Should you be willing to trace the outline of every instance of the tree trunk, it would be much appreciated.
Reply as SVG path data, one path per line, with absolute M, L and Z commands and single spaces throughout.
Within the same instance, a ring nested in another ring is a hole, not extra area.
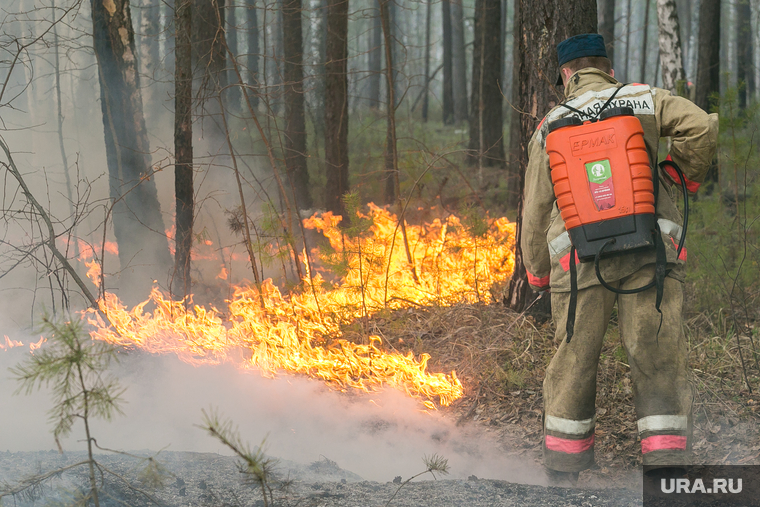
M 649 14 L 650 12 L 651 0 L 645 0 L 645 5 L 643 30 L 641 60 L 640 71 L 640 83 L 646 83 L 646 71 L 648 44 L 649 22 Z
M 394 0 L 380 0 L 380 14 L 384 37 L 385 71 L 387 94 L 387 115 L 386 146 L 384 156 L 386 180 L 385 184 L 384 203 L 388 205 L 394 204 L 398 196 L 397 149 L 395 123 L 396 84 L 394 63 L 395 57 L 391 41 L 391 26 L 392 20 L 389 3 L 392 4 Z
M 153 104 L 153 94 L 147 91 L 154 87 L 151 86 L 157 78 L 157 71 L 161 63 L 159 52 L 159 38 L 160 4 L 158 0 L 143 0 L 140 7 L 141 27 L 141 48 L 140 55 L 142 71 L 146 76 L 148 80 L 147 87 L 144 83 L 145 96 L 144 99 L 149 111 L 153 110 L 158 104 Z
M 403 98 L 402 87 L 402 70 L 403 65 L 401 55 L 407 53 L 402 50 L 400 41 L 402 36 L 398 29 L 398 17 L 397 13 L 398 9 L 397 0 L 385 1 L 387 12 L 387 33 L 383 33 L 383 42 L 390 46 L 393 65 L 393 86 L 394 106 L 398 109 L 399 103 Z
M 603 35 L 608 56 L 608 58 L 613 62 L 613 69 L 615 66 L 614 52 L 615 40 L 614 28 L 615 22 L 615 0 L 599 0 L 598 12 L 599 18 L 599 34 Z
M 442 117 L 444 125 L 448 125 L 454 123 L 454 104 L 452 76 L 452 32 L 450 4 L 449 0 L 441 0 L 442 12 L 443 50 L 443 85 Z
M 755 84 L 754 80 L 753 57 L 753 38 L 750 21 L 752 16 L 751 9 L 750 0 L 738 0 L 736 5 L 737 23 L 737 31 L 736 35 L 737 45 L 737 77 L 739 85 L 739 107 L 741 111 L 745 110 L 754 93 Z
M 270 112 L 274 114 L 279 114 L 281 107 L 282 61 L 282 47 L 283 43 L 282 24 L 282 0 L 274 0 L 270 3 L 265 3 L 263 30 L 265 31 L 263 52 L 265 53 L 264 68 L 265 77 L 264 83 L 265 92 L 262 96 Z M 270 118 L 266 122 L 269 125 Z
M 128 299 L 141 299 L 146 297 L 154 279 L 165 280 L 171 264 L 167 241 L 150 160 L 150 152 L 143 114 L 135 49 L 134 35 L 128 0 L 91 0 L 94 48 L 98 63 L 100 81 L 100 93 L 113 212 L 114 229 L 119 249 L 123 295 Z M 129 274 L 137 265 L 141 268 Z
M 225 0 L 195 0 L 192 7 L 193 49 L 193 56 L 194 68 L 199 69 L 202 91 L 202 98 L 215 93 L 226 85 L 225 60 L 226 52 L 225 47 L 226 41 L 224 35 L 224 14 Z
M 508 0 L 500 0 L 500 8 L 501 6 L 500 15 L 500 38 L 501 36 L 500 44 L 502 59 L 502 73 L 500 82 L 502 83 L 502 94 L 505 95 L 506 83 L 506 74 L 505 70 L 506 64 L 506 57 L 505 53 L 506 49 L 506 41 L 507 37 L 506 30 L 508 11 Z
M 169 36 L 174 33 L 176 29 L 174 25 L 175 11 L 175 0 L 164 0 L 161 2 L 163 13 L 164 24 L 162 26 L 162 31 L 165 40 L 163 64 L 165 68 L 165 72 L 169 75 L 174 75 L 175 70 L 174 63 L 175 56 L 174 37 Z
M 625 82 L 630 82 L 630 60 L 631 38 L 631 10 L 632 4 L 631 0 L 627 0 L 625 28 L 626 40 L 625 53 L 625 57 L 623 61 L 621 76 L 621 80 Z
M 250 88 L 247 92 L 253 107 L 257 107 L 259 102 L 258 88 L 259 80 L 259 57 L 260 53 L 259 38 L 258 16 L 257 13 L 256 0 L 247 0 L 246 23 L 247 21 L 247 55 L 246 60 L 248 79 L 248 84 Z
M 283 0 L 283 33 L 285 104 L 285 160 L 289 178 L 299 209 L 308 209 L 312 207 L 312 201 L 309 189 L 309 178 L 306 155 L 306 131 L 304 107 L 303 78 L 303 69 L 302 14 L 302 0 Z
M 240 54 L 238 47 L 238 25 L 236 8 L 234 0 L 228 0 L 224 14 L 226 16 L 225 27 L 225 38 L 229 51 L 236 60 Z M 225 102 L 235 115 L 241 111 L 241 87 L 237 84 L 227 89 Z M 239 83 L 234 70 L 234 65 L 229 65 L 227 71 L 226 83 Z
M 687 80 L 692 82 L 689 89 L 690 97 L 693 101 L 694 96 L 697 68 L 699 13 L 699 0 L 691 0 L 689 7 L 691 16 L 690 31 L 688 32 L 689 48 L 689 52 L 688 61 L 686 66 L 687 70 Z
M 462 0 L 450 0 L 451 6 L 452 34 L 452 79 L 454 102 L 454 116 L 456 124 L 459 125 L 468 120 L 467 70 L 466 63 L 464 17 Z
M 500 45 L 501 7 L 499 0 L 476 0 L 474 34 L 473 63 L 468 156 L 469 163 L 478 167 L 489 166 L 503 166 L 505 159 L 503 136 L 501 77 L 502 58 Z
M 754 58 L 753 63 L 755 87 L 753 100 L 760 100 L 760 86 L 757 85 L 760 83 L 760 34 L 754 34 L 752 38 L 753 48 L 753 56 Z M 760 5 L 755 4 L 753 11 L 751 26 L 757 26 L 760 21 Z
M 733 56 L 735 49 L 733 43 L 735 24 L 732 23 L 735 12 L 732 8 L 734 2 L 730 1 L 723 1 L 721 4 L 721 33 L 720 56 L 721 67 L 720 72 L 720 94 L 725 95 L 730 87 L 734 86 L 735 80 L 734 68 L 736 62 Z
M 191 282 L 190 269 L 194 207 L 193 166 L 192 99 L 192 0 L 176 0 L 175 31 L 175 114 L 174 133 L 175 155 L 175 198 L 176 202 L 175 261 L 175 271 L 173 287 L 174 295 L 183 298 L 191 294 Z
M 695 104 L 709 113 L 717 101 L 714 97 L 720 92 L 720 58 L 721 36 L 721 0 L 700 0 L 697 73 L 696 78 Z M 719 182 L 718 165 L 714 160 L 712 166 L 707 174 L 705 180 L 707 192 L 711 193 L 715 186 Z
M 65 147 L 64 136 L 64 118 L 61 87 L 61 79 L 58 30 L 57 23 L 52 26 L 53 37 L 54 67 L 57 114 L 57 125 L 59 146 L 66 186 L 66 193 L 72 228 L 71 235 L 76 237 L 76 229 L 77 219 L 73 194 L 73 186 L 69 170 L 68 158 Z M 57 15 L 55 0 L 51 1 L 51 11 L 52 19 L 55 19 Z M 79 257 L 78 240 L 73 241 L 73 252 L 75 257 Z
M 682 58 L 684 70 L 684 79 L 687 79 L 689 55 L 690 50 L 689 45 L 688 34 L 690 33 L 691 15 L 689 8 L 690 0 L 675 0 L 676 7 L 676 11 L 679 15 L 679 31 L 682 48 Z
M 712 104 L 712 95 L 719 93 L 720 79 L 720 60 L 719 56 L 721 35 L 721 0 L 701 0 L 699 18 L 700 18 L 695 103 L 704 110 L 709 112 Z
M 428 118 L 430 75 L 430 64 L 431 42 L 431 28 L 432 6 L 432 0 L 428 0 L 426 4 L 425 38 L 424 63 L 424 83 L 422 113 L 423 122 L 427 122 Z
M 371 107 L 379 108 L 381 103 L 382 56 L 382 28 L 379 7 L 372 18 L 371 43 L 369 53 L 369 102 Z
M 348 46 L 348 0 L 328 0 L 325 78 L 325 85 L 328 92 L 325 97 L 325 167 L 327 178 L 325 189 L 325 208 L 335 214 L 343 216 L 346 224 L 350 218 L 346 216 L 342 196 L 349 191 L 348 170 L 348 87 L 347 68 Z
M 563 97 L 548 84 L 553 82 L 559 71 L 555 45 L 567 38 L 580 33 L 593 33 L 597 27 L 596 10 L 596 0 L 515 0 L 514 51 L 514 66 L 515 86 L 513 98 L 516 109 L 525 113 L 516 116 L 519 135 L 514 136 L 513 156 L 517 155 L 520 168 L 518 216 L 515 243 L 515 263 L 506 303 L 516 311 L 524 311 L 534 298 L 528 284 L 520 247 L 523 203 L 524 175 L 528 160 L 528 143 L 540 120 Z
M 681 47 L 680 30 L 675 0 L 657 0 L 660 59 L 662 68 L 663 88 L 670 90 L 673 94 L 685 95 L 685 77 Z
M 313 77 L 314 83 L 311 87 L 313 91 L 312 95 L 313 99 L 312 113 L 315 122 L 314 131 L 324 135 L 325 99 L 326 94 L 325 81 L 326 43 L 328 5 L 327 0 L 317 0 L 317 6 L 316 46 L 317 52 L 313 73 Z

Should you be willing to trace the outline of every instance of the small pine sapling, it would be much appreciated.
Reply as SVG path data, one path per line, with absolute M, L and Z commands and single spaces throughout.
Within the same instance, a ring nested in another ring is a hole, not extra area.
M 75 422 L 79 421 L 83 423 L 87 447 L 87 459 L 58 469 L 22 479 L 17 485 L 0 488 L 0 497 L 21 495 L 32 500 L 41 494 L 43 485 L 48 479 L 59 476 L 63 472 L 84 466 L 88 468 L 89 486 L 82 498 L 77 499 L 82 505 L 101 506 L 99 493 L 105 474 L 115 478 L 155 503 L 160 504 L 152 495 L 132 485 L 118 474 L 108 469 L 96 460 L 94 454 L 95 448 L 101 449 L 92 435 L 90 425 L 93 419 L 110 420 L 115 414 L 123 414 L 120 407 L 125 389 L 107 372 L 112 360 L 116 359 L 116 348 L 106 342 L 91 340 L 82 329 L 81 321 L 70 321 L 58 324 L 45 317 L 41 326 L 46 338 L 42 348 L 10 370 L 20 385 L 17 391 L 29 394 L 43 387 L 52 387 L 53 406 L 49 411 L 49 419 L 53 426 L 53 435 L 59 451 L 63 452 L 60 439 L 70 434 Z M 148 465 L 142 475 L 158 470 L 154 459 L 148 458 Z
M 437 481 L 436 473 L 443 475 L 448 475 L 449 471 L 448 459 L 445 458 L 436 454 L 432 455 L 423 457 L 423 461 L 426 467 L 426 470 L 414 475 L 400 484 L 400 485 L 386 504 L 386 507 L 390 505 L 392 501 L 398 493 L 403 487 L 414 479 L 429 472 Z
M 203 425 L 199 427 L 204 430 L 234 452 L 243 462 L 238 464 L 238 468 L 247 483 L 257 486 L 261 491 L 264 507 L 268 507 L 274 503 L 271 485 L 276 478 L 274 472 L 277 461 L 267 457 L 264 452 L 264 441 L 260 447 L 252 449 L 249 444 L 242 440 L 237 429 L 229 419 L 221 419 L 214 409 L 207 412 L 203 409 Z

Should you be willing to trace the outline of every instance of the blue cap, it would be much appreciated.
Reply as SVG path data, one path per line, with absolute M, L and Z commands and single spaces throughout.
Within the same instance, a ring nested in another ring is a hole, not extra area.
M 608 57 L 603 37 L 598 34 L 581 34 L 569 38 L 561 42 L 557 46 L 557 51 L 559 67 L 561 67 L 568 62 L 583 57 Z M 562 84 L 561 77 L 561 73 L 557 85 Z

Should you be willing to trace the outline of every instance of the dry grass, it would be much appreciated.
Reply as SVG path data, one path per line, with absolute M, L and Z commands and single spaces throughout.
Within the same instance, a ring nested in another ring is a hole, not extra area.
M 403 352 L 427 353 L 431 354 L 430 367 L 433 371 L 456 371 L 466 387 L 466 395 L 446 410 L 461 423 L 474 423 L 499 434 L 507 451 L 540 462 L 542 435 L 542 400 L 541 387 L 545 369 L 556 350 L 553 323 L 538 324 L 530 317 L 520 316 L 501 305 L 462 305 L 447 308 L 419 307 L 374 316 L 345 330 L 347 337 L 359 340 L 368 333 L 382 336 L 387 347 Z M 698 463 L 727 463 L 760 464 L 760 395 L 760 379 L 754 363 L 747 365 L 754 380 L 752 394 L 744 385 L 735 338 L 728 339 L 712 332 L 705 319 L 699 317 L 689 320 L 686 326 L 690 347 L 690 363 L 693 369 L 692 382 L 696 392 L 695 403 L 694 460 Z M 629 369 L 614 315 L 604 342 L 599 368 L 597 390 L 596 469 L 586 473 L 587 479 L 615 479 L 617 484 L 631 480 L 630 470 L 641 464 Z M 747 339 L 745 357 L 750 345 Z

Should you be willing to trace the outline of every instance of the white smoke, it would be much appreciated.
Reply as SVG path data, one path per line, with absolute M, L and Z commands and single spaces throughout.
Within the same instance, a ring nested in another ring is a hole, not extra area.
M 258 372 L 241 372 L 228 365 L 193 367 L 172 356 L 149 356 L 133 352 L 114 368 L 126 390 L 124 414 L 109 422 L 97 421 L 90 426 L 99 443 L 108 448 L 211 452 L 229 455 L 229 450 L 202 430 L 202 409 L 214 409 L 237 424 L 241 436 L 253 445 L 265 442 L 265 449 L 270 456 L 307 464 L 326 457 L 340 466 L 369 480 L 388 481 L 399 475 L 405 478 L 425 470 L 423 457 L 436 453 L 448 459 L 452 478 L 478 477 L 533 483 L 541 482 L 541 474 L 524 462 L 516 463 L 493 437 L 474 427 L 456 427 L 453 414 L 425 411 L 420 402 L 392 389 L 373 394 L 333 392 L 320 382 L 306 378 L 282 375 L 274 379 L 262 378 Z M 3 379 L 0 402 L 4 409 L 0 414 L 0 450 L 46 450 L 55 447 L 44 413 L 50 405 L 48 394 L 42 391 L 31 396 L 10 397 L 14 382 Z M 75 428 L 74 433 L 62 442 L 66 450 L 82 449 L 81 428 Z M 0 361 L 12 357 L 0 351 Z M 12 354 L 16 360 L 22 354 Z

